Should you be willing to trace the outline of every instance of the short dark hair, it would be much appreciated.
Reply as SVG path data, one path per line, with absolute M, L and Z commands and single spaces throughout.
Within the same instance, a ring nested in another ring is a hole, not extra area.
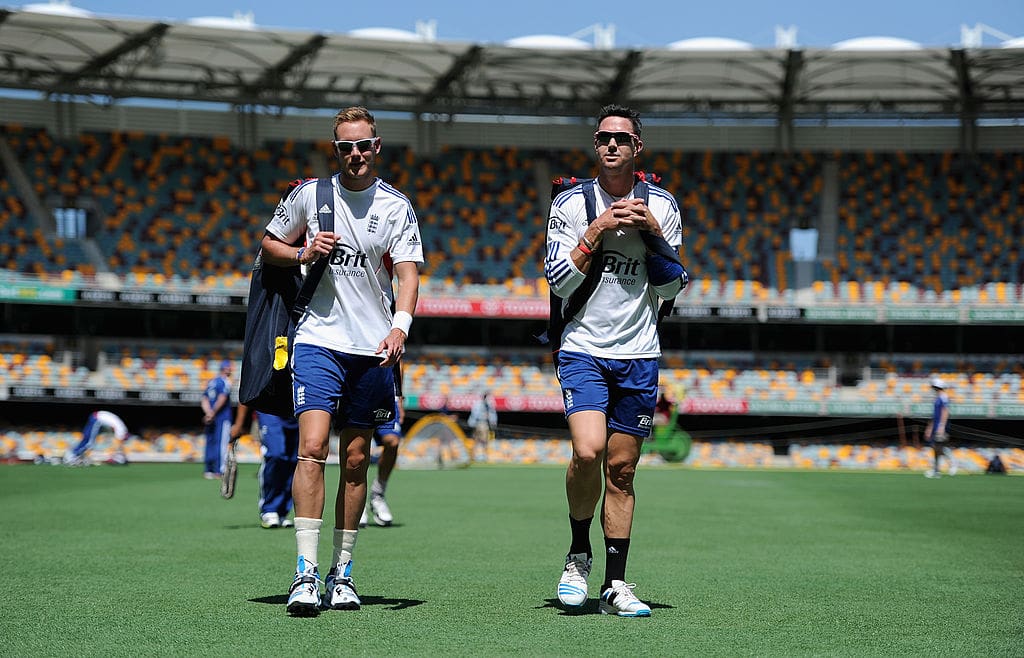
M 633 125 L 633 131 L 639 138 L 642 130 L 642 124 L 639 113 L 631 108 L 615 104 L 610 104 L 601 108 L 597 118 L 598 127 L 605 118 L 611 116 L 615 116 L 629 119 Z

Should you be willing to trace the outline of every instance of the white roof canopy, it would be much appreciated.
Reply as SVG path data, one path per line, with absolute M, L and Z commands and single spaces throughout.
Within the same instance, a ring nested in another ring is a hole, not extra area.
M 379 111 L 590 117 L 601 104 L 615 102 L 631 105 L 650 118 L 951 117 L 1024 117 L 1024 50 L 1013 48 L 953 49 L 949 48 L 841 50 L 829 49 L 580 49 L 534 42 L 529 48 L 459 42 L 364 38 L 348 34 L 306 32 L 256 27 L 248 29 L 90 16 L 57 15 L 0 9 L 0 88 L 36 90 L 55 95 L 96 95 L 112 99 L 151 98 L 223 102 L 244 106 L 329 108 L 362 103 Z

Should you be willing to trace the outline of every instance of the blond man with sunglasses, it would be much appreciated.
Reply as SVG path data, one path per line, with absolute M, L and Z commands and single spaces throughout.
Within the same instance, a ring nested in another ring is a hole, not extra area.
M 634 479 L 642 443 L 652 430 L 658 390 L 660 345 L 657 330 L 659 299 L 673 299 L 683 287 L 686 274 L 677 259 L 662 255 L 677 252 L 682 240 L 679 206 L 670 193 L 648 182 L 645 196 L 637 187 L 637 160 L 644 149 L 638 112 L 611 104 L 600 111 L 593 143 L 598 166 L 598 177 L 564 191 L 553 199 L 549 216 L 545 273 L 552 292 L 563 301 L 563 313 L 571 314 L 569 299 L 579 290 L 593 290 L 574 317 L 567 317 L 560 336 L 548 336 L 558 348 L 556 362 L 572 444 L 572 456 L 565 476 L 571 541 L 557 589 L 558 601 L 569 610 L 585 606 L 589 595 L 588 583 L 593 557 L 589 532 L 599 500 L 605 548 L 605 579 L 599 591 L 599 612 L 624 617 L 650 617 L 651 609 L 636 596 L 625 575 L 635 503 Z M 650 249 L 655 242 L 663 253 Z
M 324 608 L 356 611 L 361 605 L 352 574 L 352 557 L 367 493 L 367 473 L 373 429 L 392 418 L 396 390 L 392 368 L 403 354 L 418 296 L 418 267 L 424 260 L 416 215 L 408 198 L 376 175 L 381 144 L 372 115 L 363 107 L 349 107 L 335 115 L 332 142 L 340 170 L 332 179 L 334 202 L 334 231 L 320 231 L 319 214 L 330 212 L 326 203 L 318 205 L 315 180 L 296 187 L 279 205 L 262 241 L 264 260 L 274 265 L 309 265 L 322 258 L 330 261 L 306 311 L 297 323 L 292 358 L 294 411 L 299 421 L 299 453 L 293 483 L 296 540 L 298 557 L 295 577 L 288 596 L 287 611 L 294 616 L 315 616 Z M 318 552 L 325 498 L 324 476 L 332 424 L 340 429 L 341 480 L 335 502 L 334 549 L 321 598 Z

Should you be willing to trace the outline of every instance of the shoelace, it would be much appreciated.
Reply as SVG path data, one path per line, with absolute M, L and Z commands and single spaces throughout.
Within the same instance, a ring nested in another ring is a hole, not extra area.
M 317 587 L 319 590 L 319 585 L 323 582 L 320 578 L 317 572 L 305 571 L 307 572 L 296 573 L 291 590 L 293 590 L 298 586 L 305 585 L 311 587 Z
M 338 589 L 339 586 L 344 586 L 346 593 L 350 592 L 358 598 L 358 594 L 352 579 L 343 577 L 338 577 L 333 582 L 332 592 Z
M 627 602 L 639 601 L 638 597 L 633 593 L 633 589 L 636 587 L 636 583 L 624 583 L 626 584 L 612 589 L 617 595 L 622 597 Z
M 331 581 L 335 585 L 342 584 L 346 585 L 354 590 L 355 588 L 354 581 L 352 578 L 335 574 L 328 574 L 327 580 Z
M 584 572 L 589 572 L 587 565 L 585 560 L 576 559 L 572 559 L 566 562 L 565 570 L 573 577 L 585 578 Z

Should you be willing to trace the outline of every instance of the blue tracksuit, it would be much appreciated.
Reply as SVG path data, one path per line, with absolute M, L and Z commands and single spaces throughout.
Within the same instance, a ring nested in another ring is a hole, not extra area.
M 206 443 L 204 457 L 204 471 L 209 473 L 223 474 L 224 459 L 227 453 L 227 446 L 230 441 L 230 436 L 232 421 L 232 413 L 230 401 L 231 388 L 228 380 L 222 376 L 217 376 L 209 382 L 203 394 L 213 409 L 220 394 L 228 395 L 228 402 L 218 412 L 211 423 L 205 426 Z
M 271 512 L 277 513 L 282 517 L 286 516 L 292 508 L 292 479 L 297 462 L 299 438 L 298 421 L 294 418 L 280 417 L 265 413 L 256 413 L 262 445 L 263 460 L 258 474 L 259 482 L 259 514 Z

